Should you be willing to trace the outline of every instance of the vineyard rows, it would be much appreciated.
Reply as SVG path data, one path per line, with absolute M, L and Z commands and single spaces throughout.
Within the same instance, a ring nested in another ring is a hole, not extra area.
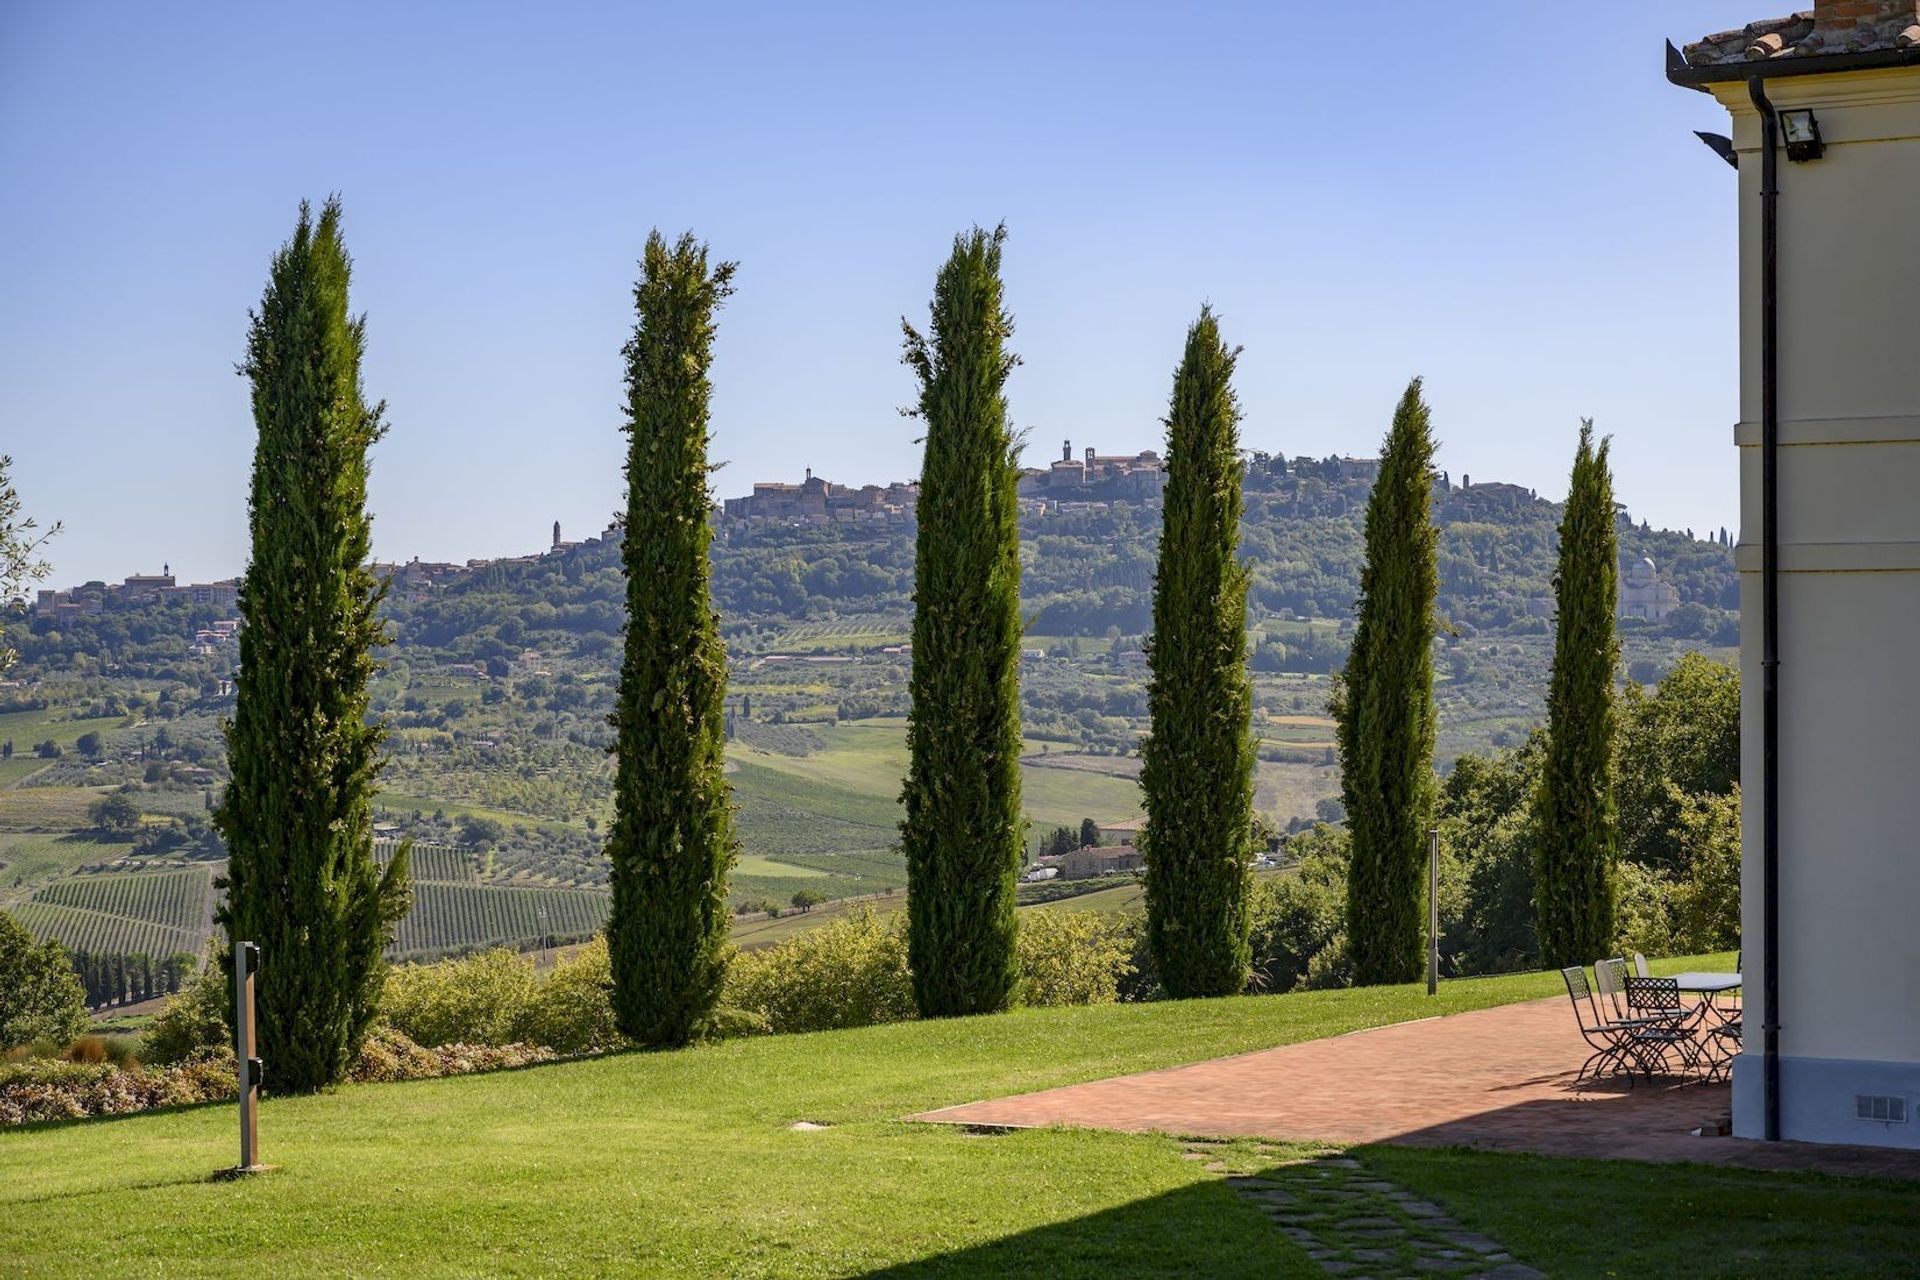
M 422 881 L 415 884 L 412 910 L 400 924 L 390 953 L 400 956 L 450 951 L 492 945 L 534 944 L 544 936 L 584 936 L 604 927 L 610 904 L 610 894 L 589 890 L 495 887 Z
M 803 640 L 829 636 L 854 638 L 895 634 L 907 629 L 907 622 L 899 616 L 879 614 L 857 614 L 807 622 L 783 628 L 780 634 L 784 639 Z
M 475 855 L 471 850 L 450 845 L 416 842 L 410 847 L 409 860 L 410 879 L 417 884 L 428 882 L 468 885 L 475 885 L 479 883 Z M 376 860 L 384 867 L 398 848 L 398 842 L 383 840 L 374 842 Z
M 212 904 L 211 874 L 203 867 L 175 871 L 74 876 L 48 884 L 36 893 L 34 902 L 74 908 L 194 933 L 205 932 Z
M 15 908 L 11 914 L 38 939 L 56 938 L 70 951 L 87 951 L 99 954 L 145 954 L 159 959 L 180 951 L 201 954 L 210 932 L 204 920 L 192 928 L 180 928 L 37 899 Z

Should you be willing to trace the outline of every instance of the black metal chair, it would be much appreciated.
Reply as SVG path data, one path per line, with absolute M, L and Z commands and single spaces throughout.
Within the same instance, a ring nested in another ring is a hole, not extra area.
M 1703 1076 L 1703 1082 L 1713 1082 L 1729 1078 L 1733 1058 L 1739 1054 L 1742 1048 L 1742 1021 L 1738 1016 L 1707 1028 L 1710 1049 L 1705 1054 L 1707 1069 Z
M 1685 1071 L 1698 1070 L 1701 1058 L 1701 1048 L 1695 1033 L 1700 1011 L 1684 1005 L 1676 978 L 1627 976 L 1624 983 L 1624 994 L 1629 1017 L 1631 1053 L 1651 1080 L 1657 1066 L 1664 1074 L 1671 1058 L 1676 1060 Z
M 1597 1079 L 1606 1074 L 1624 1074 L 1631 1087 L 1638 1060 L 1633 1043 L 1638 1024 L 1604 1016 L 1582 966 L 1573 966 L 1561 970 L 1575 1014 L 1581 1036 L 1594 1051 L 1584 1063 L 1576 1077 L 1576 1081 L 1586 1079 L 1590 1074 Z

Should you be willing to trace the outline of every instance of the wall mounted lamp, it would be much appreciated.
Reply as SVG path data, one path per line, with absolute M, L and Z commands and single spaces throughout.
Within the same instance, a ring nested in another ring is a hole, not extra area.
M 1780 110 L 1779 116 L 1788 159 L 1797 162 L 1816 160 L 1822 156 L 1825 148 L 1817 118 L 1811 109 Z

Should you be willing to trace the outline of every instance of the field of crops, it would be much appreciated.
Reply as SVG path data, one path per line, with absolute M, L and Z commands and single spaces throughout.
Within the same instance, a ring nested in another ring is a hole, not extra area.
M 14 787 L 0 790 L 0 831 L 69 831 L 87 826 L 87 807 L 106 793 L 106 788 L 80 787 Z
M 181 951 L 200 954 L 210 933 L 205 923 L 193 928 L 176 928 L 149 921 L 51 902 L 35 900 L 13 909 L 11 914 L 38 939 L 56 938 L 71 951 L 129 954 L 143 953 L 159 958 Z
M 34 902 L 78 908 L 109 916 L 118 916 L 184 931 L 204 931 L 211 909 L 211 875 L 204 867 L 169 871 L 74 876 L 55 881 L 36 892 Z
M 850 649 L 873 649 L 905 643 L 909 637 L 910 621 L 903 616 L 880 614 L 854 614 L 793 625 L 757 642 L 753 647 L 768 652 L 808 653 Z
M 611 895 L 591 890 L 499 887 L 421 881 L 414 885 L 412 910 L 400 924 L 388 954 L 399 957 L 440 953 L 494 945 L 521 946 L 536 944 L 544 935 L 583 936 L 604 927 Z
M 431 882 L 468 885 L 477 885 L 479 881 L 476 857 L 472 851 L 456 846 L 415 842 L 410 846 L 409 857 L 410 879 L 416 883 Z M 374 843 L 375 859 L 384 867 L 399 846 L 394 841 L 380 840 Z

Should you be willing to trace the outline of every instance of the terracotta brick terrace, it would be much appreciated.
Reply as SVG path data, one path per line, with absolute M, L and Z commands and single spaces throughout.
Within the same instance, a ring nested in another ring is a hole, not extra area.
M 1728 1138 L 1691 1136 L 1694 1129 L 1712 1125 L 1729 1110 L 1728 1086 L 1691 1083 L 1578 1084 L 1574 1078 L 1588 1053 L 1563 997 L 1389 1026 L 1179 1067 L 938 1110 L 915 1119 L 988 1127 L 1074 1126 L 1197 1136 L 1253 1136 L 1282 1140 L 1468 1147 L 1569 1156 L 1693 1162 L 1920 1179 L 1920 1153 L 1794 1143 L 1764 1144 Z

